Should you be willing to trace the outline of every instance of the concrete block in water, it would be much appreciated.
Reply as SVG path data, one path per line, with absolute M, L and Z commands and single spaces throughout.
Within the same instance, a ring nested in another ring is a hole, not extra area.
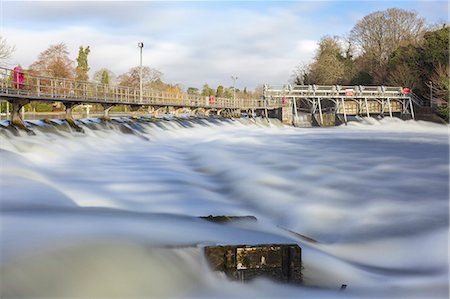
M 202 216 L 198 218 L 203 219 L 211 222 L 220 223 L 226 223 L 236 221 L 257 221 L 257 218 L 254 216 L 226 216 L 224 215 L 220 216 L 216 216 L 211 215 L 207 216 Z
M 216 271 L 224 272 L 231 279 L 242 281 L 247 281 L 257 277 L 265 277 L 284 282 L 298 283 L 302 283 L 301 248 L 295 244 L 269 244 L 267 245 L 245 245 L 223 246 L 209 246 L 205 247 L 205 254 L 211 268 Z

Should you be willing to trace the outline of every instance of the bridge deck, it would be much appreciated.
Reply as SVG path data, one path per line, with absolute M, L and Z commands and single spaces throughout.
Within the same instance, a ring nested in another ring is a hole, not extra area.
M 22 99 L 37 101 L 87 103 L 92 103 L 122 105 L 141 105 L 187 107 L 210 108 L 251 109 L 264 107 L 264 102 L 259 99 L 238 99 L 216 98 L 212 100 L 208 97 L 177 92 L 165 92 L 148 89 L 144 89 L 141 100 L 139 89 L 121 86 L 113 86 L 91 82 L 85 82 L 67 79 L 49 78 L 51 77 L 25 75 L 23 82 L 15 84 L 13 70 L 0 67 L 0 96 L 9 100 Z

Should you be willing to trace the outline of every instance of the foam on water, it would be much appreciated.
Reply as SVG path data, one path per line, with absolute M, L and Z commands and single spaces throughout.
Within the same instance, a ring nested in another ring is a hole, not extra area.
M 256 297 L 359 298 L 448 298 L 449 126 L 393 119 L 368 120 L 339 127 L 302 129 L 282 126 L 279 122 L 245 119 L 237 121 L 213 119 L 149 120 L 137 121 L 121 118 L 109 123 L 103 123 L 96 119 L 83 119 L 78 122 L 85 132 L 73 132 L 61 121 L 55 126 L 36 121 L 30 122 L 36 136 L 0 130 L 1 194 L 2 295 L 6 297 L 192 297 L 243 298 Z M 215 244 L 260 244 L 265 243 L 296 243 L 302 246 L 305 284 L 322 288 L 300 288 L 260 279 L 246 285 L 228 281 L 220 274 L 210 272 L 201 253 L 201 246 Z M 255 215 L 259 222 L 217 226 L 192 216 L 223 215 Z M 337 291 L 341 284 L 349 284 L 345 292 Z M 295 233 L 308 236 L 318 242 L 310 242 Z

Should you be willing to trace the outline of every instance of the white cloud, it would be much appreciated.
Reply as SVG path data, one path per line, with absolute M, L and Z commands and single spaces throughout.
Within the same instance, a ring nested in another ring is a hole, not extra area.
M 305 15 L 311 12 L 304 8 L 300 9 L 297 3 L 264 11 L 254 10 L 247 7 L 234 6 L 226 11 L 214 10 L 202 7 L 182 7 L 166 5 L 158 6 L 150 2 L 150 8 L 134 4 L 128 6 L 114 5 L 96 19 L 94 14 L 103 8 L 98 4 L 72 4 L 67 8 L 58 4 L 44 15 L 51 19 L 52 13 L 60 8 L 61 14 L 56 18 L 40 24 L 42 16 L 38 18 L 30 8 L 24 12 L 24 19 L 31 23 L 21 25 L 8 20 L 2 32 L 11 44 L 16 46 L 16 52 L 11 60 L 13 64 L 20 63 L 24 66 L 28 66 L 37 58 L 38 54 L 52 44 L 63 42 L 67 43 L 72 59 L 75 59 L 80 45 L 92 47 L 89 59 L 92 74 L 98 69 L 106 67 L 118 75 L 139 64 L 139 53 L 137 42 L 144 41 L 143 63 L 164 72 L 164 81 L 172 83 L 180 83 L 186 86 L 200 87 L 207 81 L 212 87 L 220 84 L 231 85 L 231 75 L 239 76 L 238 87 L 253 88 L 262 83 L 282 84 L 287 81 L 296 65 L 310 61 L 316 48 L 316 41 L 309 34 L 310 26 Z M 87 5 L 90 12 L 83 16 L 78 8 Z M 52 2 L 38 11 L 45 11 Z M 312 8 L 322 6 L 313 3 Z M 75 11 L 72 17 L 70 11 Z

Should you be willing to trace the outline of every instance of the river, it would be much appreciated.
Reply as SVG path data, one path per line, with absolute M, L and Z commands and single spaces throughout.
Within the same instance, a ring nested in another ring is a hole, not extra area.
M 284 126 L 277 121 L 212 119 L 137 121 L 121 118 L 106 124 L 92 118 L 79 121 L 84 132 L 73 132 L 65 125 L 50 125 L 40 121 L 27 121 L 36 135 L 16 134 L 0 127 L 1 195 L 1 297 L 106 298 L 369 298 L 448 298 L 449 166 L 449 126 L 395 119 L 372 119 L 332 128 L 296 128 Z M 270 243 L 296 243 L 302 247 L 304 287 L 259 279 L 246 283 L 231 281 L 209 269 L 202 251 L 203 246 L 221 244 L 265 244 Z M 196 218 L 209 215 L 253 215 L 257 222 L 239 222 L 221 225 Z M 338 290 L 342 284 L 348 285 L 345 291 Z M 296 232 L 312 239 L 301 238 Z

